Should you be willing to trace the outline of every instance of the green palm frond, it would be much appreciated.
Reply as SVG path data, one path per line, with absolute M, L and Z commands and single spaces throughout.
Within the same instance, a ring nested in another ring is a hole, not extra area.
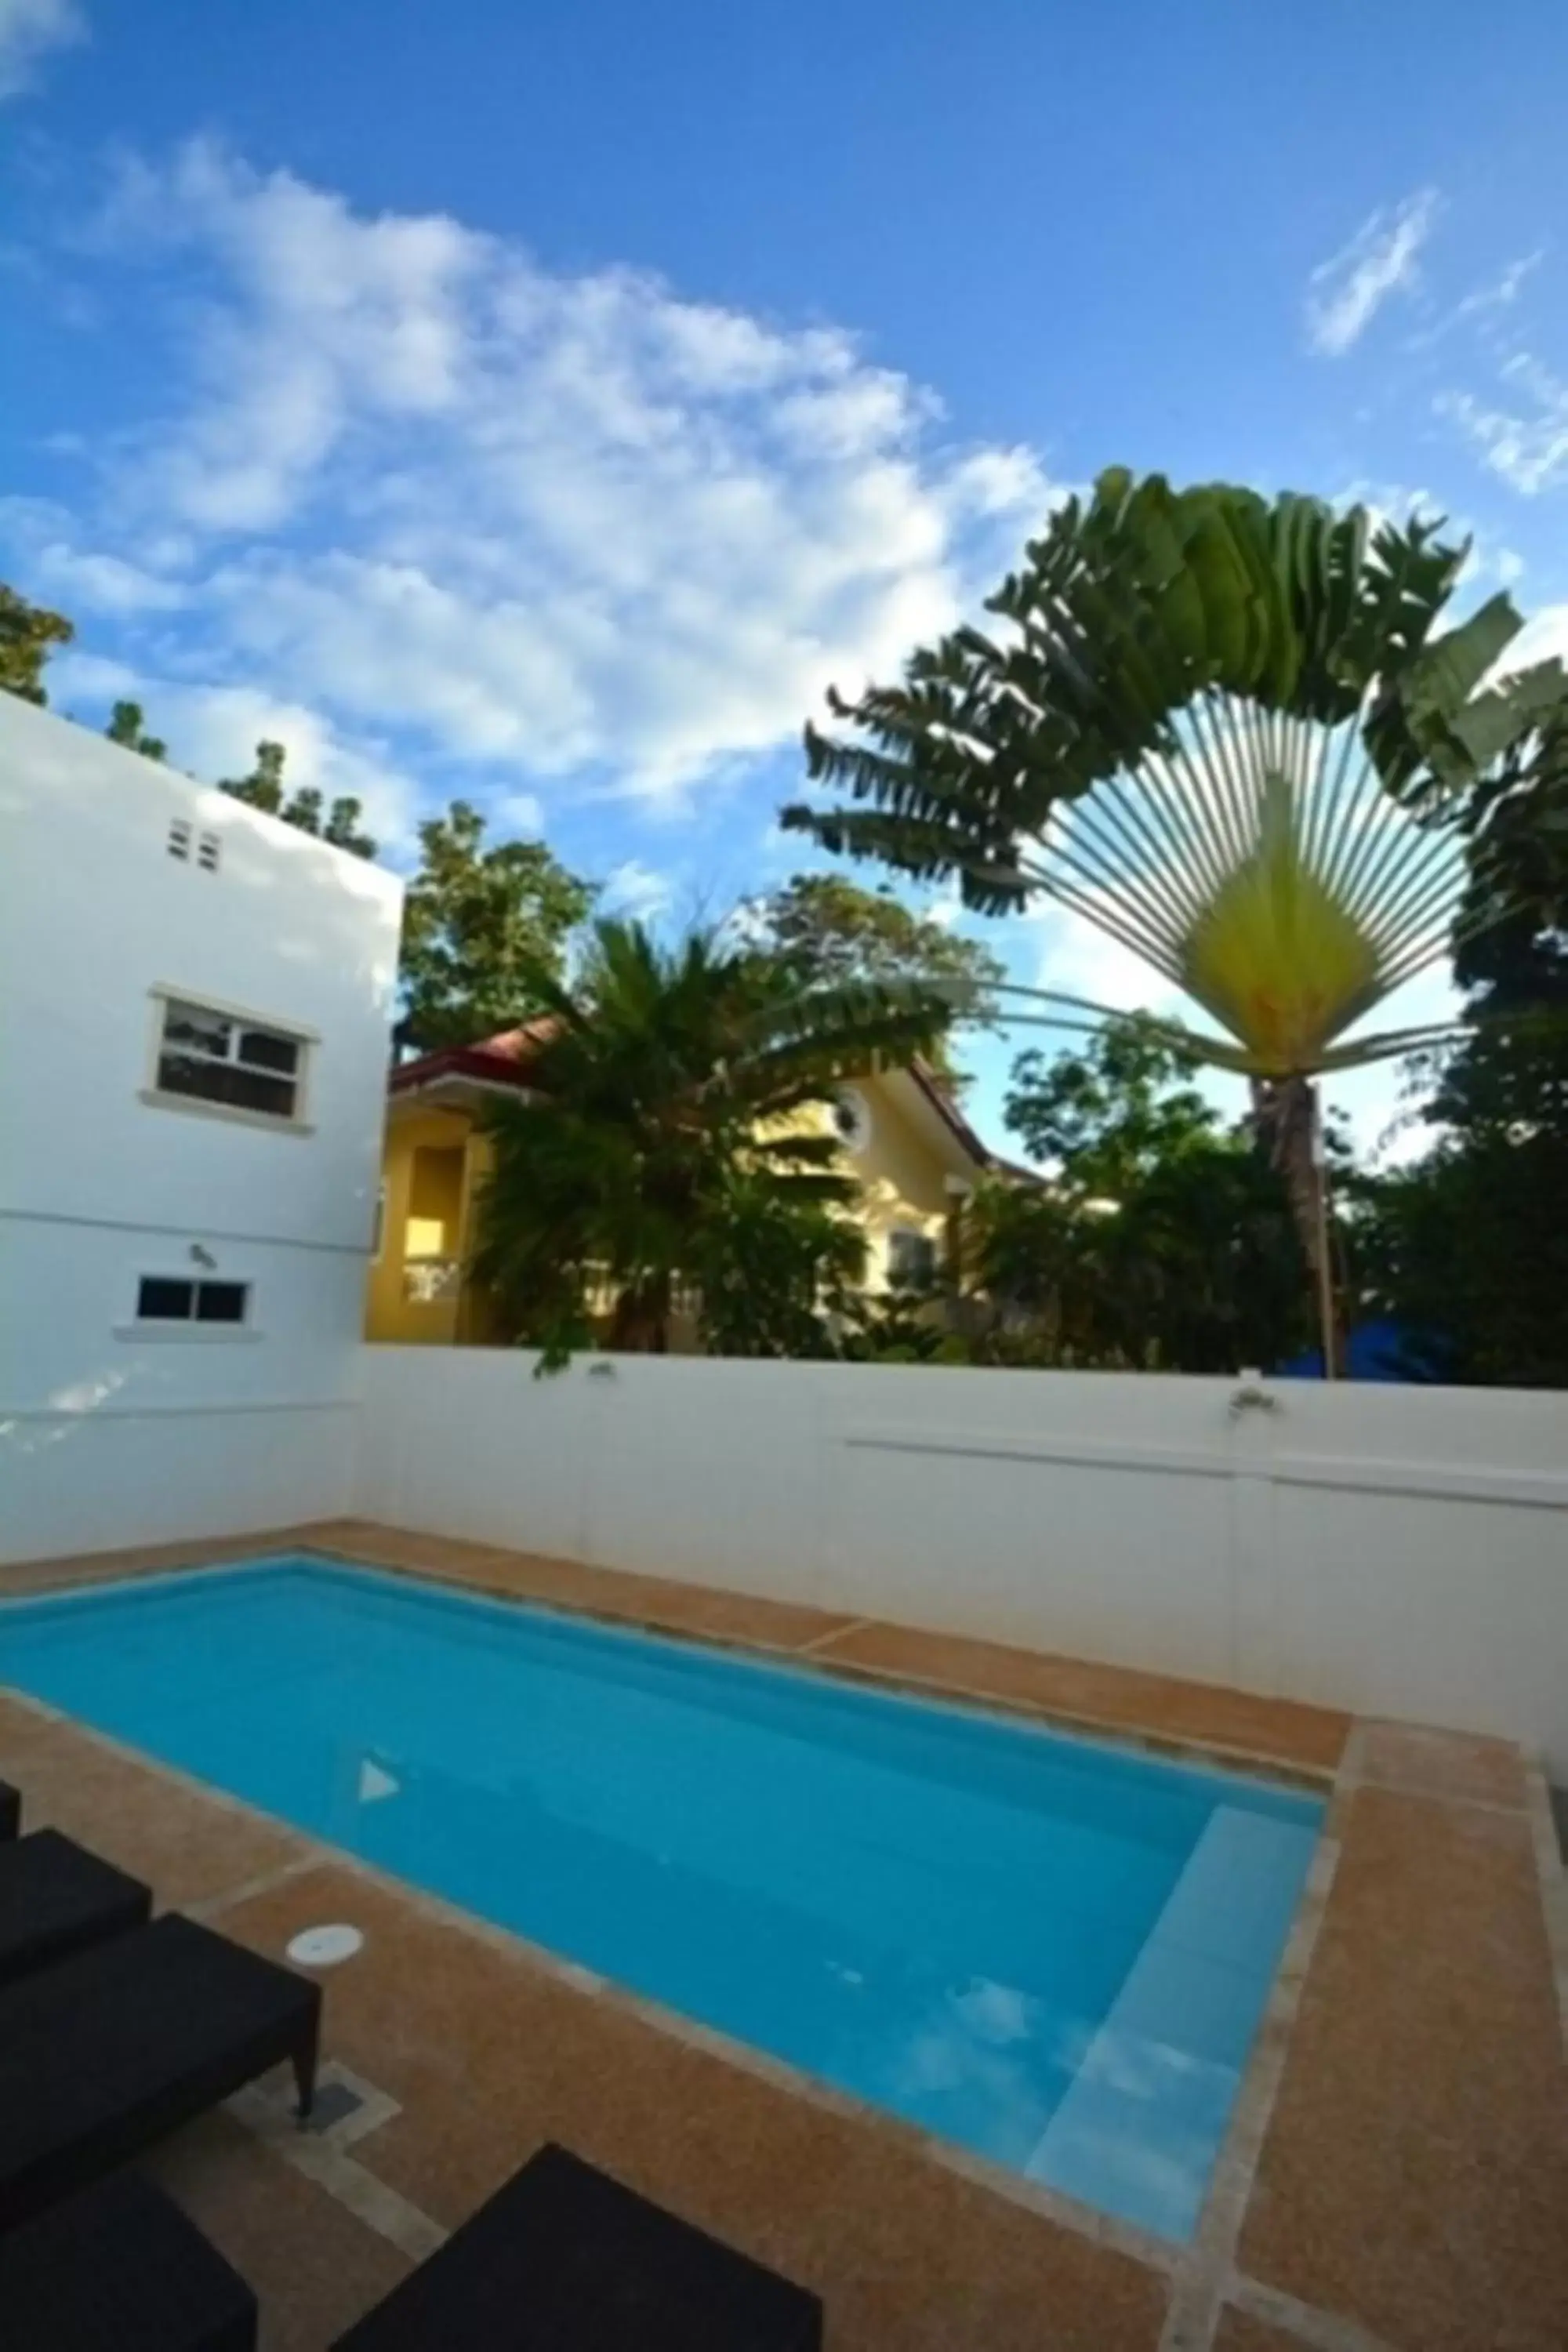
M 901 682 L 832 706 L 844 731 L 805 737 L 810 776 L 841 797 L 785 810 L 784 822 L 837 850 L 880 858 L 923 878 L 957 877 L 966 904 L 992 912 L 1017 911 L 1041 892 L 1092 922 L 1196 1000 L 1226 1034 L 1201 1048 L 1223 1066 L 1274 1078 L 1343 1065 L 1364 1051 L 1345 1036 L 1378 1002 L 1443 953 L 1457 929 L 1497 919 L 1502 894 L 1489 886 L 1489 834 L 1563 737 L 1568 692 L 1556 661 L 1489 685 L 1522 624 L 1505 596 L 1442 628 L 1467 554 L 1423 520 L 1375 527 L 1365 512 L 1215 484 L 1187 490 L 1112 471 L 1087 501 L 1068 500 L 989 603 L 993 631 L 964 627 L 910 657 Z

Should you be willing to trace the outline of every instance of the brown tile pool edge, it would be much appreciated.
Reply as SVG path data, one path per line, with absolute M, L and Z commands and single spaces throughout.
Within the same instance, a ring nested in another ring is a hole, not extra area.
M 946 1634 L 847 1614 L 800 1643 L 774 1642 L 686 1614 L 674 1618 L 651 1606 L 621 1607 L 597 1603 L 591 1586 L 580 1594 L 528 1590 L 494 1572 L 501 1562 L 526 1563 L 531 1556 L 489 1547 L 472 1547 L 472 1559 L 397 1558 L 390 1549 L 367 1554 L 364 1538 L 309 1530 L 296 1538 L 293 1549 L 331 1560 L 477 1592 L 490 1598 L 720 1649 L 739 1651 L 873 1687 L 949 1701 L 1136 1747 L 1175 1759 L 1216 1763 L 1321 1795 L 1332 1783 L 1334 1766 L 1194 1730 L 1173 1729 L 1136 1719 L 1134 1712 L 1101 1713 L 934 1670 L 888 1666 L 842 1652 L 837 1643 L 867 1633 L 897 1633 L 901 1643 L 928 1645 L 936 1654 L 953 1645 Z M 1186 1693 L 1206 1693 L 1212 1686 L 1097 1664 L 1096 1678 Z M 687 1586 L 683 1592 L 721 1608 L 749 1598 L 726 1589 Z M 1310 1713 L 1328 1719 L 1334 1711 L 1297 1709 L 1292 1703 L 1258 1702 L 1288 1714 Z M 1032 1661 L 1038 1654 L 986 1643 L 1010 1660 Z M 413 1532 L 381 1530 L 412 1548 L 428 1541 Z M 1351 1718 L 1341 1717 L 1347 1737 Z

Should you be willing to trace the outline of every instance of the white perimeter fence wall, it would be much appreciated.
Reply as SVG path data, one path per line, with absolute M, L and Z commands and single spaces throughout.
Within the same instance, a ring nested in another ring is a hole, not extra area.
M 1568 1400 L 1552 1393 L 1278 1381 L 1271 1408 L 1234 1408 L 1237 1382 L 1226 1379 L 626 1358 L 587 1360 L 545 1380 L 521 1351 L 375 1348 L 363 1351 L 356 1499 L 361 1513 L 420 1529 L 1382 1714 L 1504 1734 L 1546 1750 L 1559 1780 L 1568 1780 Z

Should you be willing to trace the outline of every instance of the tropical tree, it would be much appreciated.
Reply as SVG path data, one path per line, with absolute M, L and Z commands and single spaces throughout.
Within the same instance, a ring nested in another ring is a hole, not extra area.
M 1028 1052 L 1016 1062 L 1005 1111 L 1008 1126 L 1053 1172 L 1042 1186 L 994 1181 L 981 1189 L 968 1214 L 970 1276 L 1011 1322 L 1044 1335 L 1060 1360 L 1219 1372 L 1247 1363 L 1272 1366 L 1300 1349 L 1309 1336 L 1289 1202 L 1282 1182 L 1244 1123 L 1231 1126 L 1191 1083 L 1198 1059 L 1143 1014 L 1110 1020 L 1087 1045 L 1047 1057 Z
M 115 701 L 105 732 L 108 739 L 153 761 L 162 762 L 166 759 L 167 746 L 163 740 L 153 737 L 146 730 L 144 711 L 139 703 L 131 698 Z
M 0 583 L 0 688 L 38 706 L 47 705 L 47 694 L 43 682 L 44 671 L 53 647 L 71 642 L 75 635 L 74 625 L 67 617 L 46 607 L 35 605 L 4 583 Z
M 994 1013 L 993 990 L 1006 978 L 1005 967 L 986 946 L 911 909 L 886 886 L 868 891 L 837 872 L 796 873 L 781 887 L 751 902 L 745 910 L 757 940 L 795 962 L 810 985 L 868 982 L 948 982 L 972 1021 L 988 1021 Z M 937 1075 L 952 1083 L 961 1082 L 952 1062 L 950 1039 L 943 1037 L 932 1049 Z
M 1459 1042 L 1412 1061 L 1405 1090 L 1434 1141 L 1418 1160 L 1355 1182 L 1352 1203 L 1357 1276 L 1365 1304 L 1397 1319 L 1418 1366 L 1466 1381 L 1568 1386 L 1568 1223 L 1563 1206 L 1568 1198 L 1568 759 L 1539 763 L 1531 792 L 1512 801 L 1508 828 L 1491 845 L 1491 888 L 1504 899 L 1497 919 L 1461 940 L 1455 969 L 1474 1020 Z
M 848 732 L 805 734 L 810 776 L 848 797 L 786 810 L 784 821 L 835 850 L 879 857 L 923 879 L 957 877 L 966 904 L 1004 914 L 1047 894 L 1133 950 L 1211 1016 L 1218 1033 L 1183 1034 L 1205 1060 L 1250 1079 L 1258 1120 L 1289 1187 L 1299 1233 L 1324 1310 L 1325 1354 L 1332 1366 L 1331 1278 L 1316 1084 L 1319 1076 L 1433 1043 L 1447 1024 L 1365 1034 L 1359 1025 L 1392 992 L 1499 910 L 1492 854 L 1562 739 L 1565 680 L 1555 660 L 1489 683 L 1522 624 L 1505 594 L 1441 630 L 1466 555 L 1430 521 L 1384 522 L 1290 493 L 1273 499 L 1224 483 L 1183 490 L 1117 469 L 1061 508 L 987 604 L 995 628 L 962 627 L 909 658 L 901 682 L 830 706 Z M 1055 992 L 1005 989 L 1049 1009 L 1018 1016 L 1050 1025 L 1094 1025 L 1106 1009 Z
M 542 1009 L 545 1000 L 535 982 L 553 986 L 561 977 L 568 938 L 590 912 L 595 889 L 565 868 L 542 841 L 517 839 L 488 843 L 484 815 L 461 799 L 419 827 L 421 863 L 405 901 L 401 971 L 404 1013 L 399 1037 L 424 1051 L 472 1042 Z
M 857 1189 L 843 1171 L 830 1123 L 809 1116 L 846 1080 L 927 1046 L 947 1009 L 937 1000 L 861 986 L 803 990 L 790 963 L 713 932 L 696 932 L 667 947 L 636 921 L 602 919 L 594 926 L 579 975 L 570 986 L 542 962 L 525 975 L 528 1001 L 541 1008 L 529 1060 L 530 1097 L 497 1103 L 489 1118 L 494 1169 L 480 1196 L 476 1275 L 489 1286 L 516 1334 L 542 1346 L 549 1368 L 593 1339 L 596 1310 L 606 1311 L 612 1348 L 663 1352 L 680 1297 L 692 1292 L 707 1345 L 749 1352 L 799 1352 L 822 1339 L 821 1292 L 852 1275 L 857 1244 L 842 1229 Z
M 1172 1025 L 1139 1013 L 1110 1019 L 1081 1050 L 1023 1053 L 1014 1063 L 1004 1107 L 1005 1122 L 1033 1160 L 1060 1172 L 1075 1192 L 1121 1198 L 1132 1183 L 1151 1171 L 1211 1141 L 1219 1128 L 1219 1113 L 1192 1083 L 1202 1056 L 1173 1033 Z
M 363 806 L 356 796 L 340 796 L 324 807 L 322 794 L 316 787 L 288 788 L 284 779 L 286 747 L 279 741 L 265 739 L 258 742 L 253 768 L 246 777 L 220 781 L 217 789 L 262 811 L 279 816 L 284 823 L 366 859 L 376 856 L 377 843 L 359 828 Z
M 868 1248 L 862 1228 L 844 1213 L 853 1203 L 855 1188 L 829 1171 L 828 1183 L 815 1190 L 797 1181 L 811 1168 L 804 1161 L 784 1169 L 758 1163 L 748 1148 L 717 1173 L 711 1207 L 691 1233 L 686 1267 L 707 1350 L 720 1356 L 810 1358 L 830 1352 L 830 1335 L 854 1313 L 861 1296 Z

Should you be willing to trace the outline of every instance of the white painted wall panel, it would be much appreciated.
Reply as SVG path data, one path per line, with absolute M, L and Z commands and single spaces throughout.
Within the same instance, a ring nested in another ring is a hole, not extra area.
M 4 1433 L 5 1558 L 21 1559 L 229 1535 L 342 1515 L 352 1507 L 356 1409 L 353 1404 L 326 1404 L 81 1414 L 5 1423 Z

